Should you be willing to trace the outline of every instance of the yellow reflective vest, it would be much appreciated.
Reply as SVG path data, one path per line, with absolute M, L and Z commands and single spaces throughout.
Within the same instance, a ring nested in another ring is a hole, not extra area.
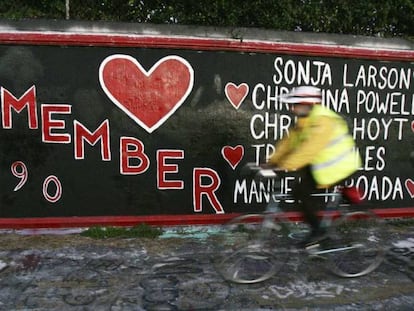
M 358 169 L 361 165 L 361 160 L 359 155 L 355 148 L 355 144 L 353 139 L 349 132 L 347 124 L 343 118 L 333 111 L 320 105 L 315 105 L 307 117 L 299 118 L 295 126 L 286 137 L 276 144 L 275 151 L 268 160 L 269 163 L 287 171 L 291 171 L 299 169 L 310 164 L 313 176 L 319 187 L 328 187 L 348 177 Z

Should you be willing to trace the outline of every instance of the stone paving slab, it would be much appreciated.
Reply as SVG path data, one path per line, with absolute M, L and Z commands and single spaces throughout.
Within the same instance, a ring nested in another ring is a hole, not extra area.
M 311 260 L 305 257 L 293 255 L 282 271 L 268 281 L 252 285 L 242 285 L 225 282 L 215 270 L 212 261 L 216 255 L 213 240 L 201 229 L 202 235 L 192 231 L 187 236 L 183 234 L 179 237 L 173 234 L 166 238 L 148 239 L 113 239 L 99 240 L 83 237 L 76 234 L 54 235 L 26 235 L 11 233 L 0 234 L 0 242 L 3 247 L 0 251 L 0 310 L 175 310 L 411 310 L 414 303 L 414 226 L 393 227 L 389 235 L 387 259 L 379 268 L 368 276 L 352 279 L 340 278 L 329 273 L 322 262 Z

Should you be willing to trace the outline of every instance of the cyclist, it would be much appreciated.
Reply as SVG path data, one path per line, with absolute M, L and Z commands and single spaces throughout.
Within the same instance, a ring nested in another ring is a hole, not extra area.
M 312 86 L 301 86 L 292 89 L 289 93 L 280 97 L 280 101 L 290 104 L 291 111 L 298 117 L 294 128 L 289 130 L 289 134 L 276 143 L 274 152 L 267 161 L 267 165 L 286 171 L 296 171 L 300 180 L 294 185 L 292 193 L 303 215 L 305 222 L 310 225 L 311 232 L 299 245 L 304 247 L 317 242 L 325 238 L 325 230 L 320 227 L 320 221 L 317 214 L 320 202 L 316 197 L 311 195 L 321 189 L 337 185 L 352 175 L 361 165 L 361 159 L 355 148 L 355 143 L 349 132 L 346 121 L 338 114 L 322 105 L 322 94 L 320 89 Z

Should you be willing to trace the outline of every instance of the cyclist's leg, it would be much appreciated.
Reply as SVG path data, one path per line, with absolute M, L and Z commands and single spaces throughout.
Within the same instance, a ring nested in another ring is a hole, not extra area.
M 318 216 L 318 212 L 321 208 L 323 204 L 321 199 L 312 195 L 313 194 L 318 191 L 317 185 L 311 173 L 310 167 L 308 166 L 298 171 L 299 175 L 301 181 L 295 184 L 293 191 L 293 197 L 295 198 L 298 207 L 302 213 L 305 221 L 311 228 L 311 232 L 309 236 L 305 238 L 305 240 L 300 243 L 305 245 L 315 239 L 324 234 L 323 230 L 320 226 L 320 220 Z

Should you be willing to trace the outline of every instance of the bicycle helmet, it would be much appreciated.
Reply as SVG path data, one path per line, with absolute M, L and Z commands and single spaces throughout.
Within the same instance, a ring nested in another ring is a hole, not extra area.
M 300 86 L 292 89 L 289 93 L 281 95 L 279 98 L 281 102 L 295 104 L 304 104 L 308 105 L 319 104 L 322 102 L 322 94 L 320 89 L 316 87 L 310 86 Z

